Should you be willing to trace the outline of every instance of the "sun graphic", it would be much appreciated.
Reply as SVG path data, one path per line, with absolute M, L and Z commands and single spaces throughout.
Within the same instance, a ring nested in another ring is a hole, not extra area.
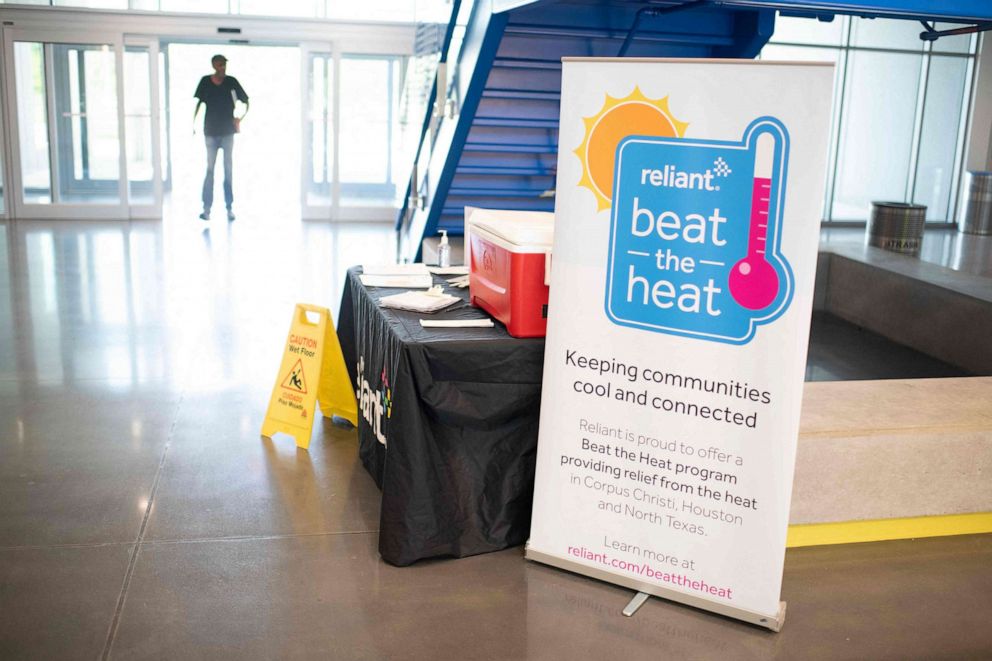
M 636 86 L 626 98 L 614 98 L 607 94 L 604 104 L 598 113 L 591 117 L 583 118 L 585 133 L 583 141 L 574 152 L 582 162 L 583 172 L 579 184 L 591 190 L 597 199 L 597 212 L 611 207 L 615 154 L 617 146 L 622 139 L 630 135 L 639 135 L 669 137 L 683 137 L 688 124 L 674 118 L 668 106 L 668 97 L 657 99 L 648 99 Z

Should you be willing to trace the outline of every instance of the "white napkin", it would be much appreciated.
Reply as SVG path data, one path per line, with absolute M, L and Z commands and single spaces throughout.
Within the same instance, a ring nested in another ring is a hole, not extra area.
M 425 292 L 410 291 L 381 298 L 380 303 L 381 307 L 426 313 L 431 313 L 447 307 L 461 300 L 457 297 L 442 293 L 440 286 L 435 286 Z
M 438 267 L 427 267 L 430 273 L 438 275 L 467 275 L 469 272 L 469 268 L 466 264 L 462 266 Z

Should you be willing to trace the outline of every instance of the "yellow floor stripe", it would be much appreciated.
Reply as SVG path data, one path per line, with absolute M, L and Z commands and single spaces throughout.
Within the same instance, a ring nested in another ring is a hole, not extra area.
M 810 546 L 853 543 L 914 538 L 971 534 L 992 533 L 992 512 L 979 513 L 845 522 L 815 524 L 793 525 L 788 528 L 787 547 L 792 548 Z

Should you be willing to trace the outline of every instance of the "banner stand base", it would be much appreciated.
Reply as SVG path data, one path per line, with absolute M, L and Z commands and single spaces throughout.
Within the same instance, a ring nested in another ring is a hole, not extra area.
M 639 593 L 624 610 L 624 616 L 632 606 L 631 615 L 646 601 L 648 595 L 654 596 L 750 623 L 777 633 L 783 627 L 786 610 L 786 602 L 780 602 L 778 612 L 774 617 L 721 603 L 643 582 L 634 578 L 597 569 L 563 558 L 533 549 L 528 541 L 525 551 L 525 559 L 548 565 L 635 590 L 644 594 L 643 600 Z
M 622 614 L 627 617 L 632 617 L 643 604 L 647 601 L 650 596 L 649 594 L 642 592 L 638 592 L 631 600 L 626 607 L 622 610 Z

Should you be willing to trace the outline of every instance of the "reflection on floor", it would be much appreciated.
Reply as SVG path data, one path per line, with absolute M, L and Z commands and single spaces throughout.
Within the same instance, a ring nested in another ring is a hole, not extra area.
M 309 452 L 297 451 L 290 442 L 261 440 L 258 432 L 294 302 L 307 301 L 336 309 L 347 265 L 389 261 L 396 253 L 389 225 L 303 223 L 276 214 L 254 215 L 244 206 L 236 223 L 200 223 L 188 212 L 157 223 L 0 222 L 0 614 L 0 658 L 329 658 L 342 659 L 411 658 L 956 658 L 992 656 L 992 536 L 980 536 L 789 551 L 783 595 L 790 603 L 787 625 L 779 635 L 654 599 L 631 620 L 618 615 L 630 596 L 627 590 L 524 562 L 520 549 L 455 561 L 424 562 L 402 570 L 382 564 L 376 552 L 379 494 L 357 461 L 355 432 L 321 421 Z M 839 375 L 853 366 L 821 354 L 820 367 Z M 844 343 L 844 329 L 828 332 L 825 349 Z

